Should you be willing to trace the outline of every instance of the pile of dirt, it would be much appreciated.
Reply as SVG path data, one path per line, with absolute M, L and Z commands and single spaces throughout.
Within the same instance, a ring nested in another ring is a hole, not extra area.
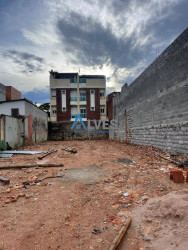
M 163 249 L 167 250 L 176 249 L 186 250 L 188 245 L 188 189 L 184 189 L 184 190 L 172 192 L 164 196 L 155 198 L 151 198 L 144 206 L 136 208 L 133 212 L 133 223 L 136 227 L 139 234 L 146 243 L 145 249 L 152 249 L 159 250 Z

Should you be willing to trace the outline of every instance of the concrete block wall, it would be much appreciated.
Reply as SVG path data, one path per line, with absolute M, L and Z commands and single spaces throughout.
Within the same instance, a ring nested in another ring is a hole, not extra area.
M 188 153 L 188 28 L 147 68 L 147 69 L 137 78 L 128 87 L 122 88 L 121 94 L 114 98 L 114 117 L 117 121 L 118 127 L 113 134 L 110 134 L 110 138 L 135 144 L 147 145 L 151 145 L 164 150 L 175 153 Z
M 72 131 L 71 129 L 73 122 L 69 121 L 65 122 L 49 122 L 48 129 L 48 140 L 59 141 L 81 140 L 88 140 L 86 139 L 93 140 L 100 140 L 108 139 L 108 133 L 92 133 L 91 130 L 88 134 L 86 130 L 86 133 L 74 133 L 73 129 Z M 98 132 L 107 132 L 107 131 L 100 128 L 100 131 Z M 85 122 L 84 122 L 86 126 L 87 128 L 87 123 Z

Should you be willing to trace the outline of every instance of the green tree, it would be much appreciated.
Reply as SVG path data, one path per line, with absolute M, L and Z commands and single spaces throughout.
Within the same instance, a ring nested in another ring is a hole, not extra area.
M 50 103 L 44 103 L 40 105 L 39 108 L 44 111 L 46 112 L 50 112 Z

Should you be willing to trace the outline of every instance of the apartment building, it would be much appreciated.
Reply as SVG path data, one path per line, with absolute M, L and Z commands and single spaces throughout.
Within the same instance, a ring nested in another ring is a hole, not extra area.
M 77 114 L 80 114 L 83 120 L 85 121 L 88 119 L 92 120 L 106 119 L 106 77 L 103 75 L 80 75 L 77 73 L 61 73 L 50 71 L 50 120 L 53 122 L 58 121 L 74 121 Z

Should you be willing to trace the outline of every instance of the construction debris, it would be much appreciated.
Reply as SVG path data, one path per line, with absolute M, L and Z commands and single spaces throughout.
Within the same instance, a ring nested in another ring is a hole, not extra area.
M 3 154 L 27 154 L 31 155 L 44 153 L 46 152 L 38 151 L 0 151 L 0 155 Z
M 13 154 L 0 153 L 0 158 L 8 158 L 13 156 Z
M 69 147 L 65 148 L 63 148 L 61 149 L 69 152 L 75 154 L 77 153 L 77 150 L 75 150 Z
M 94 234 L 101 234 L 101 231 L 97 229 L 95 229 L 91 232 Z
M 183 171 L 181 170 L 177 170 L 174 169 L 170 170 L 170 179 L 174 181 L 174 183 L 184 183 L 184 178 Z
M 61 178 L 64 176 L 62 175 L 58 175 L 56 176 L 49 176 L 42 179 L 38 179 L 37 181 L 37 179 L 33 181 L 27 181 L 23 182 L 23 184 L 24 186 L 29 185 L 32 183 L 39 183 L 47 179 L 56 178 Z
M 168 158 L 159 154 L 158 155 L 158 156 L 170 162 L 171 163 L 172 163 L 182 168 L 187 167 L 188 167 L 188 161 L 183 162 L 179 160 L 175 159 L 171 159 L 170 157 Z
M 0 176 L 0 181 L 4 183 L 6 185 L 10 183 L 10 180 L 2 176 Z
M 4 185 L 0 182 L 1 233 L 2 245 L 9 249 L 22 245 L 26 250 L 30 245 L 35 248 L 43 248 L 48 249 L 50 245 L 60 249 L 63 244 L 65 249 L 74 249 L 78 248 L 87 249 L 108 249 L 124 224 L 128 210 L 134 219 L 132 224 L 122 239 L 119 247 L 123 249 L 144 249 L 168 234 L 174 227 L 178 230 L 184 221 L 180 213 L 180 219 L 177 213 L 182 199 L 181 195 L 173 210 L 176 212 L 170 211 L 172 204 L 166 204 L 158 209 L 158 202 L 147 217 L 149 210 L 142 214 L 138 211 L 134 213 L 134 209 L 140 209 L 148 204 L 151 198 L 160 198 L 170 192 L 188 187 L 188 183 L 177 184 L 169 180 L 169 172 L 173 169 L 178 169 L 177 165 L 172 164 L 156 155 L 158 151 L 148 147 L 125 145 L 111 141 L 92 141 L 69 141 L 46 142 L 39 145 L 35 145 L 23 148 L 29 151 L 45 151 L 40 155 L 15 155 L 11 158 L 0 158 L 0 166 L 13 165 L 21 165 L 23 169 L 9 169 L 0 171 L 2 175 L 10 179 L 10 185 Z M 179 249 L 186 240 L 186 226 L 180 235 L 176 234 L 178 241 L 171 238 L 165 249 L 170 248 L 172 242 L 174 247 L 179 243 Z M 36 165 L 41 163 L 50 164 L 56 163 L 57 168 L 41 168 Z M 42 160 L 38 160 L 38 156 L 42 156 L 53 149 L 59 152 L 50 155 Z M 67 147 L 78 150 L 77 155 L 60 149 Z M 116 159 L 130 159 L 133 163 L 114 163 Z M 54 177 L 59 174 L 64 176 L 60 178 L 42 180 L 46 177 Z M 163 228 L 163 220 L 171 225 L 167 228 Z M 143 231 L 139 232 L 139 227 L 142 222 L 144 217 Z M 94 229 L 101 230 L 100 234 L 91 233 Z M 41 220 L 44 216 L 44 208 L 45 214 L 50 220 Z M 21 222 L 25 220 L 25 214 L 28 218 L 26 225 Z M 159 218 L 161 230 L 157 232 Z M 16 229 L 16 235 L 23 235 L 23 237 L 13 237 Z M 136 217 L 141 219 L 141 223 L 136 223 Z M 157 218 L 151 216 L 158 211 Z M 180 161 L 184 162 L 184 158 L 179 156 Z M 85 240 L 86 235 L 89 235 L 89 241 Z M 185 178 L 186 171 L 181 169 Z M 150 215 L 153 222 L 156 218 L 154 225 L 150 220 Z M 151 239 L 150 243 L 143 239 Z M 157 249 L 163 249 L 162 244 Z M 64 168 L 57 164 L 64 164 Z M 138 225 L 138 231 L 134 230 Z M 147 234 L 148 229 L 152 231 Z M 65 237 L 61 238 L 62 233 Z M 23 182 L 26 182 L 24 187 Z
M 39 156 L 38 159 L 41 160 L 47 156 L 55 152 L 57 152 L 57 150 L 54 150 L 54 149 L 46 153 L 42 156 Z
M 131 216 L 128 216 L 126 219 L 125 223 L 124 224 L 119 232 L 119 233 L 115 238 L 110 248 L 108 249 L 111 250 L 115 250 L 117 248 L 125 234 L 130 224 L 132 219 Z
M 18 169 L 25 168 L 40 167 L 62 167 L 65 165 L 61 164 L 33 164 L 31 165 L 14 165 L 4 166 L 0 166 L 0 169 Z

